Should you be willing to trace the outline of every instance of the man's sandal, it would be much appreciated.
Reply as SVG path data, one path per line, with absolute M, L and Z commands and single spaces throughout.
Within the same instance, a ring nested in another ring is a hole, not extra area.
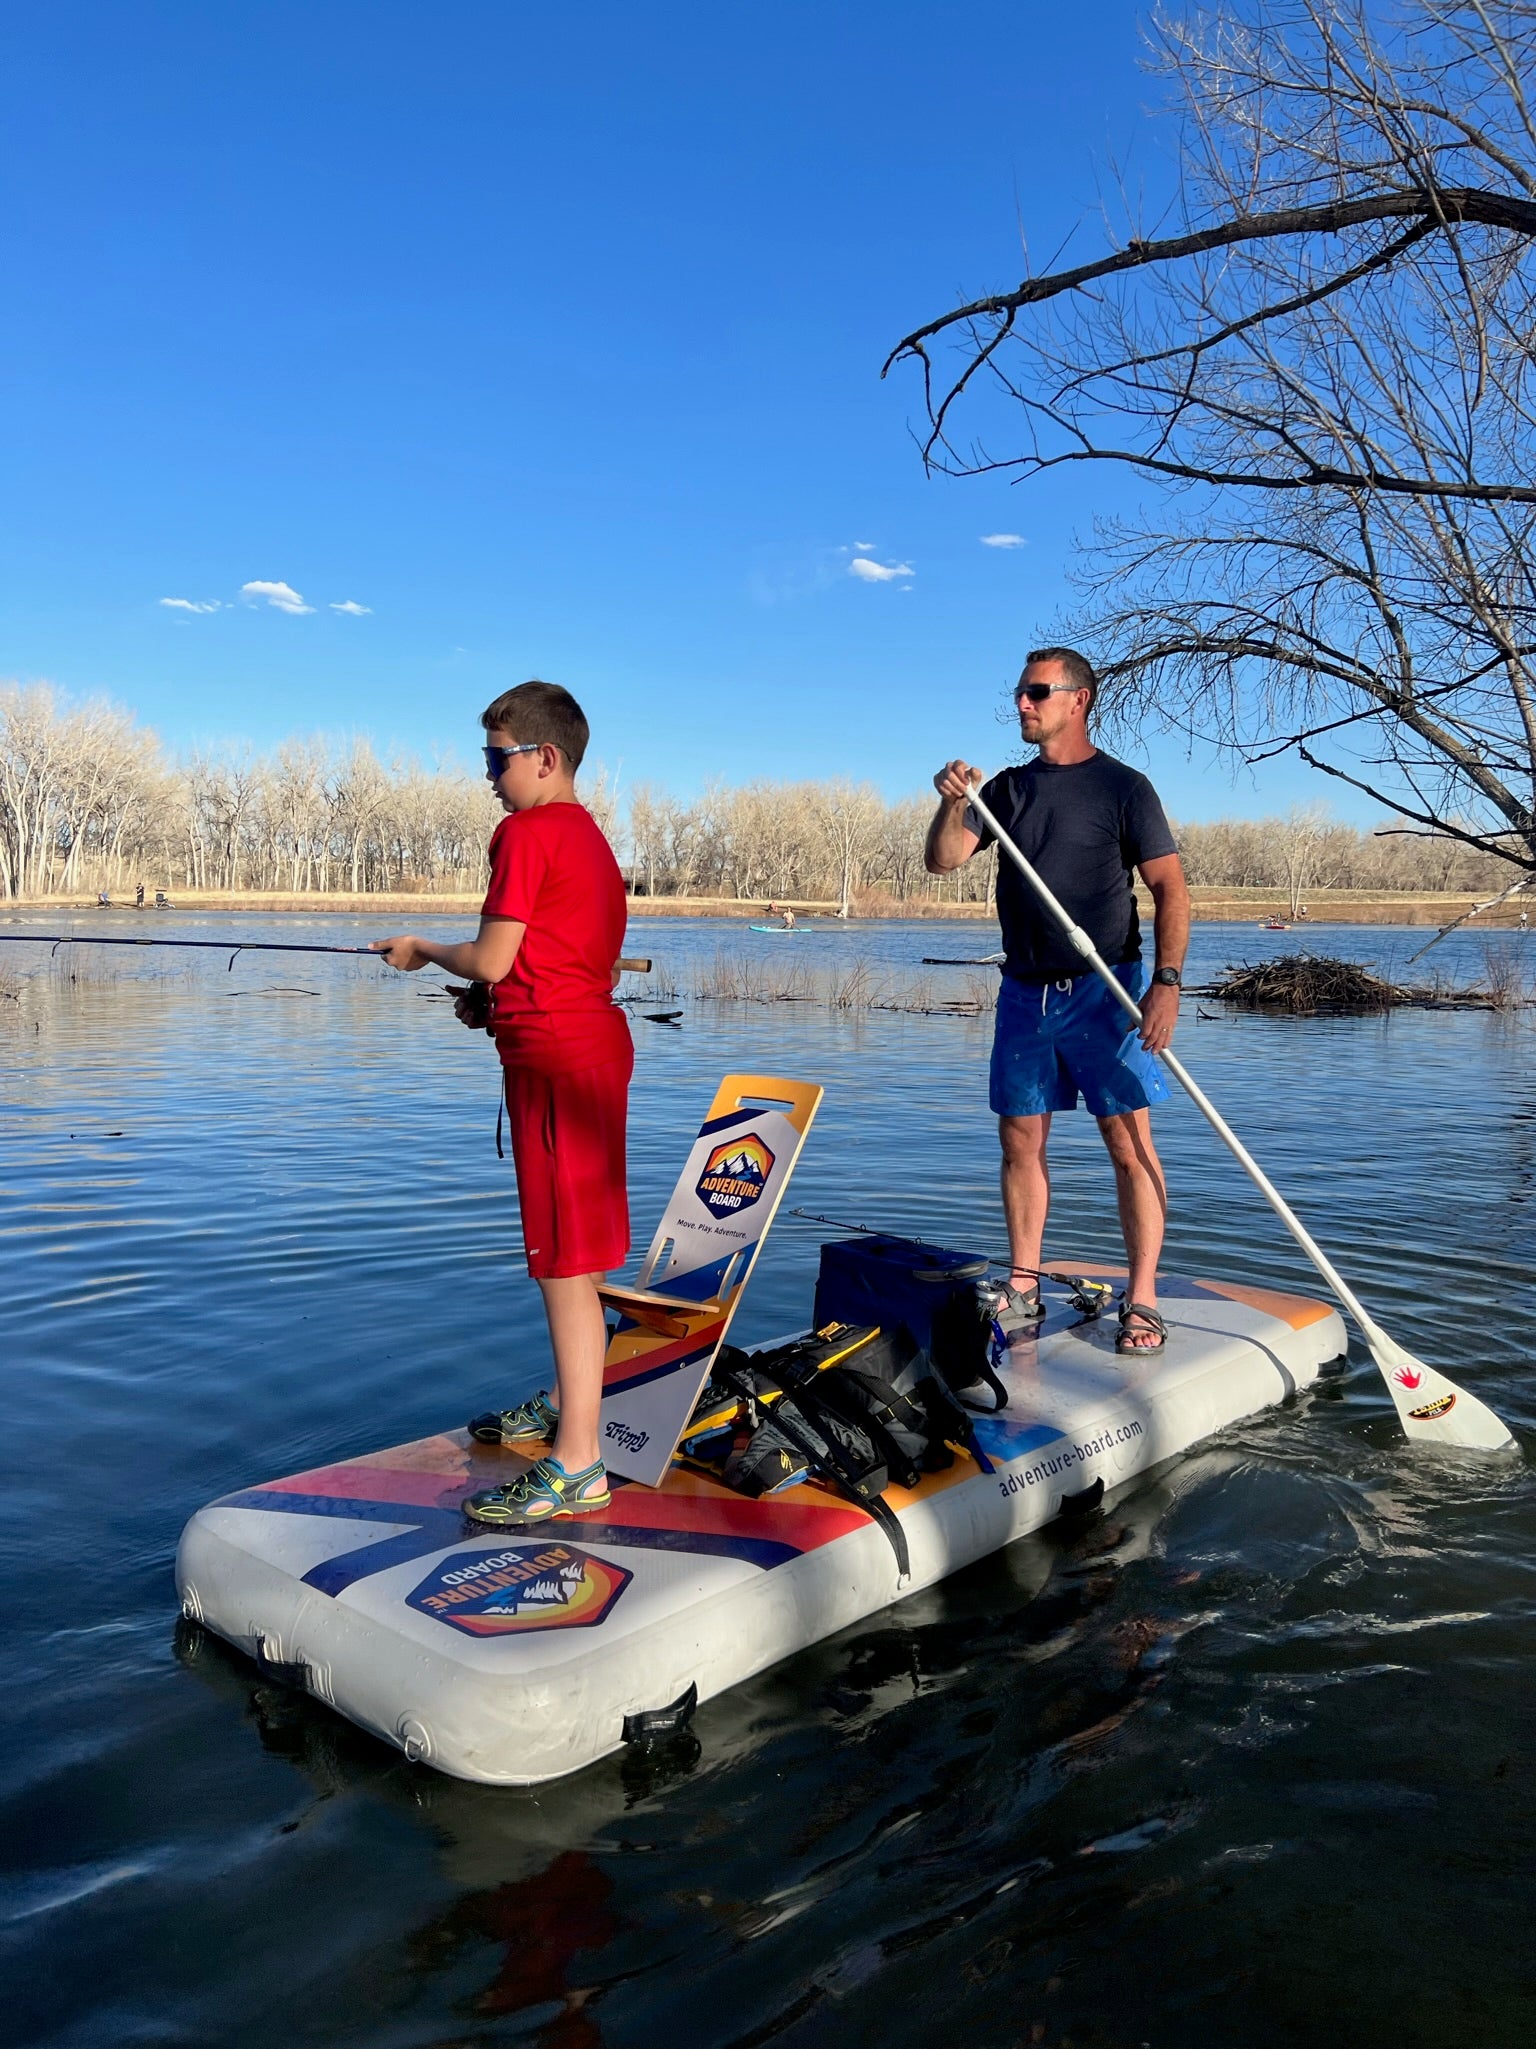
M 462 1504 L 465 1515 L 477 1523 L 513 1529 L 529 1528 L 546 1521 L 576 1516 L 605 1509 L 612 1499 L 602 1461 L 577 1473 L 567 1473 L 558 1460 L 543 1458 L 510 1483 L 467 1497 Z
M 1037 1282 L 1029 1288 L 1021 1288 L 1010 1282 L 989 1284 L 992 1322 L 1000 1345 L 1006 1349 L 1018 1335 L 1035 1335 L 1036 1327 L 1046 1314 Z
M 560 1420 L 545 1391 L 541 1390 L 513 1410 L 480 1414 L 471 1419 L 467 1427 L 471 1437 L 482 1443 L 510 1446 L 531 1442 L 552 1443 Z
M 1115 1346 L 1117 1353 L 1130 1356 L 1154 1354 L 1165 1347 L 1168 1327 L 1157 1309 L 1149 1305 L 1123 1301 L 1118 1308 L 1119 1329 Z M 1134 1339 L 1150 1334 L 1156 1337 L 1153 1343 L 1136 1343 Z M 1131 1318 L 1140 1319 L 1142 1329 L 1131 1329 Z

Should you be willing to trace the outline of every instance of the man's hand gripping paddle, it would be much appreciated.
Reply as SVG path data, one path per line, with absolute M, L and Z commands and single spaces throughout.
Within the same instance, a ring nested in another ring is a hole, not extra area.
M 1485 1404 L 1409 1353 L 1379 1327 L 1180 1061 L 1166 1049 L 1158 1055 L 1248 1174 L 1354 1320 L 1382 1374 L 1408 1438 L 1471 1449 L 1505 1449 L 1515 1442 L 1509 1430 Z M 1071 945 L 1101 979 L 1134 1023 L 1141 1024 L 1141 1010 L 1115 977 L 1084 931 L 1073 922 L 975 790 L 969 802 L 1050 915 L 1057 921 Z

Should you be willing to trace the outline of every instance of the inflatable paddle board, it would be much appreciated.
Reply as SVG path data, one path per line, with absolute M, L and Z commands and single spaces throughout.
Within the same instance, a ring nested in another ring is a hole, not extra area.
M 663 1710 L 676 1714 L 1079 1507 L 1089 1507 L 1230 1424 L 1306 1389 L 1346 1348 L 1340 1316 L 1320 1301 L 1217 1281 L 1162 1279 L 1158 1289 L 1170 1336 L 1162 1353 L 1116 1355 L 1112 1317 L 1085 1322 L 1049 1282 L 1039 1334 L 1016 1341 L 1000 1370 L 1008 1407 L 975 1420 L 976 1453 L 885 1497 L 905 1533 L 911 1572 L 901 1577 L 888 1535 L 849 1500 L 814 1480 L 756 1501 L 674 1464 L 657 1488 L 616 1478 L 608 1510 L 523 1533 L 495 1533 L 466 1521 L 463 1497 L 505 1479 L 525 1461 L 457 1430 L 244 1489 L 202 1508 L 183 1532 L 176 1571 L 183 1612 L 408 1755 L 458 1778 L 496 1784 L 535 1784 L 576 1770 L 617 1749 Z

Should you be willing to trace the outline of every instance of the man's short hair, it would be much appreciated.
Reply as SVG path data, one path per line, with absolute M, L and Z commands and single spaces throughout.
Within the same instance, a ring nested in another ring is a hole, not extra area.
M 560 685 L 534 679 L 509 689 L 496 698 L 480 716 L 483 729 L 507 731 L 522 743 L 558 746 L 573 772 L 580 767 L 590 736 L 589 725 L 576 699 Z
M 1026 655 L 1025 668 L 1038 663 L 1053 662 L 1062 667 L 1073 687 L 1087 690 L 1089 694 L 1088 711 L 1093 709 L 1099 686 L 1099 679 L 1091 664 L 1081 653 L 1071 648 L 1060 646 L 1050 646 L 1031 651 Z

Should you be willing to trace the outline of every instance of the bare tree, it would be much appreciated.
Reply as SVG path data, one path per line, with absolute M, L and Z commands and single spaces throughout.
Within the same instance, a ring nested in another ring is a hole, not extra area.
M 879 841 L 883 807 L 877 793 L 868 784 L 858 785 L 839 780 L 817 788 L 814 816 L 816 826 L 833 864 L 834 892 L 839 902 L 841 915 L 847 917 L 852 896 L 859 887 L 866 862 Z
M 1290 916 L 1297 917 L 1309 887 L 1330 884 L 1333 878 L 1326 864 L 1331 822 L 1325 807 L 1319 804 L 1293 806 L 1279 823 L 1274 842 L 1281 867 Z
M 657 892 L 658 875 L 666 867 L 665 796 L 647 781 L 633 786 L 628 813 L 628 829 L 631 858 L 630 888 L 632 894 L 639 894 L 642 873 L 645 879 L 645 894 L 653 897 Z
M 1406 829 L 1454 836 L 1536 874 L 1536 134 L 1527 82 L 1536 72 L 1536 0 L 1412 0 L 1391 19 L 1357 0 L 1299 0 L 1283 13 L 1255 0 L 1232 0 L 1217 13 L 1157 21 L 1154 57 L 1178 97 L 1184 174 L 1171 233 L 1129 232 L 1104 256 L 958 308 L 909 334 L 893 354 L 922 364 L 930 418 L 925 455 L 936 469 L 1035 476 L 1067 463 L 1128 465 L 1173 487 L 1167 517 L 1102 524 L 1074 631 L 1102 654 L 1109 712 L 1139 703 L 1252 759 L 1286 749 L 1397 811 Z M 988 389 L 1008 401 L 1011 447 L 994 454 L 985 425 L 962 447 L 956 425 Z M 935 375 L 937 342 L 959 343 L 956 367 Z
M 0 893 L 17 896 L 80 888 L 86 879 L 118 881 L 125 859 L 160 845 L 168 834 L 169 783 L 155 738 L 134 725 L 127 712 L 98 698 L 71 706 L 46 686 L 0 686 Z
M 581 802 L 597 823 L 617 854 L 620 842 L 620 791 L 617 773 L 610 771 L 603 763 L 593 763 L 584 767 Z

